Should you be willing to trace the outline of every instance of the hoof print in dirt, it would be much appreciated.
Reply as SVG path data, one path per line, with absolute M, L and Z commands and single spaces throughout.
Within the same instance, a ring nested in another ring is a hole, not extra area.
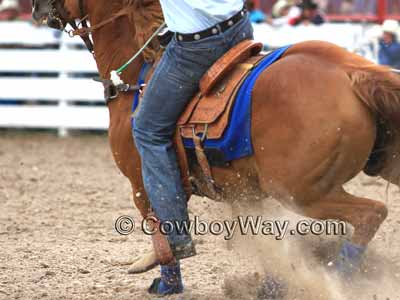
M 273 278 L 272 276 L 267 276 L 266 278 L 262 280 L 261 285 L 257 293 L 257 299 L 260 300 L 283 300 L 287 293 L 287 286 L 284 284 L 282 280 Z

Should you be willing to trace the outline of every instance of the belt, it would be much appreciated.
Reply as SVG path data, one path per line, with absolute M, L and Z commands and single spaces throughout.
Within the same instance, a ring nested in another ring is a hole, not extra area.
M 247 12 L 247 9 L 243 9 L 227 20 L 224 21 L 219 23 L 214 26 L 202 31 L 195 33 L 190 34 L 186 34 L 176 33 L 176 34 L 178 41 L 190 42 L 191 41 L 196 41 L 215 35 L 219 34 L 224 32 L 237 23 L 243 19 Z

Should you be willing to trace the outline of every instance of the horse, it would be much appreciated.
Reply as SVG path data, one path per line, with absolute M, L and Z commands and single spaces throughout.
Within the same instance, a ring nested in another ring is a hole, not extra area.
M 251 117 L 251 134 L 254 154 L 249 157 L 232 161 L 228 167 L 211 167 L 215 180 L 223 189 L 224 200 L 230 203 L 262 198 L 266 195 L 272 195 L 287 208 L 301 215 L 318 220 L 336 219 L 350 224 L 355 228 L 350 240 L 344 243 L 338 255 L 337 269 L 345 273 L 352 268 L 353 263 L 361 258 L 365 249 L 387 216 L 388 210 L 385 204 L 376 200 L 354 196 L 344 190 L 343 185 L 362 171 L 371 176 L 380 176 L 392 184 L 399 185 L 400 141 L 398 127 L 400 123 L 400 80 L 389 68 L 372 63 L 331 43 L 316 41 L 294 44 L 280 59 L 259 76 L 252 92 Z M 159 1 L 105 0 L 33 0 L 33 18 L 39 22 L 55 23 L 58 29 L 64 29 L 65 24 L 76 19 L 87 18 L 92 26 L 83 35 L 91 33 L 93 41 L 94 53 L 100 76 L 105 79 L 110 78 L 110 72 L 124 64 L 132 54 L 137 52 L 163 21 Z M 150 207 L 143 185 L 139 155 L 135 147 L 131 131 L 131 113 L 133 92 L 124 92 L 108 104 L 110 116 L 109 140 L 113 156 L 118 167 L 129 180 L 132 186 L 134 202 L 143 217 L 147 217 Z M 156 60 L 160 54 L 158 41 L 153 41 L 142 55 L 133 62 L 122 76 L 123 82 L 136 83 L 143 63 L 148 60 Z M 153 251 L 147 258 L 147 264 L 157 264 Z M 244 195 L 243 200 L 237 199 L 237 195 Z

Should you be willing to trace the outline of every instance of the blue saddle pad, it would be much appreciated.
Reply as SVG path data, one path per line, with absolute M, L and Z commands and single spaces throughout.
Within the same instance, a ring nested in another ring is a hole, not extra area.
M 253 88 L 257 79 L 262 72 L 275 62 L 280 59 L 290 46 L 285 46 L 274 51 L 267 55 L 251 72 L 242 84 L 237 94 L 232 110 L 229 123 L 223 135 L 220 139 L 206 139 L 203 144 L 206 153 L 212 164 L 223 164 L 227 162 L 249 156 L 253 154 L 253 150 L 251 138 L 251 96 Z M 152 66 L 148 64 L 144 64 L 140 73 L 138 84 L 143 84 L 147 73 Z M 188 150 L 194 150 L 194 145 L 193 140 L 189 139 L 183 139 L 184 146 Z M 139 104 L 139 92 L 135 92 L 132 111 L 135 112 Z M 132 119 L 132 127 L 133 125 L 133 117 Z
M 290 46 L 285 46 L 274 51 L 267 55 L 250 73 L 241 86 L 237 94 L 232 110 L 229 123 L 223 135 L 220 139 L 206 139 L 203 144 L 203 146 L 207 154 L 219 153 L 216 156 L 219 163 L 223 163 L 249 156 L 253 154 L 253 148 L 251 138 L 251 96 L 253 88 L 257 79 L 262 72 L 276 61 L 280 59 Z M 186 149 L 194 149 L 194 144 L 192 139 L 184 139 L 184 145 Z

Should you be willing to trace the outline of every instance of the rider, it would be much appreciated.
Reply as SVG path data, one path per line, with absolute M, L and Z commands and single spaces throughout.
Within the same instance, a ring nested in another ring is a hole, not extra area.
M 172 139 L 176 129 L 177 120 L 190 100 L 198 90 L 200 79 L 216 60 L 234 46 L 244 40 L 253 38 L 253 31 L 247 13 L 244 9 L 244 0 L 160 0 L 165 20 L 169 30 L 175 33 L 173 38 L 167 47 L 153 74 L 134 120 L 133 133 L 136 145 L 141 157 L 144 184 L 153 210 L 160 221 L 184 222 L 188 221 L 187 198 L 182 185 L 180 172 Z M 168 263 L 161 266 L 161 278 L 155 279 L 148 292 L 163 295 L 177 293 L 181 293 L 183 289 L 179 260 L 195 255 L 195 249 L 190 233 L 178 233 L 176 229 L 166 237 L 174 258 Z

